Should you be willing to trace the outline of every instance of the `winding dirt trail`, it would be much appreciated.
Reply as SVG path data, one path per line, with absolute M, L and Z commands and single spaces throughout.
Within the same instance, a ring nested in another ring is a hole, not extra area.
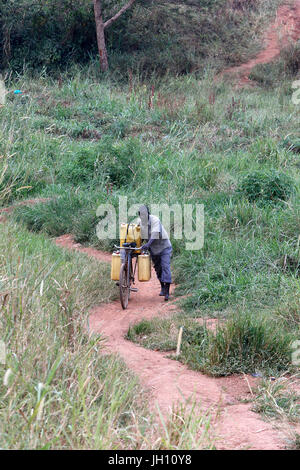
M 225 378 L 213 378 L 191 370 L 182 364 L 167 357 L 165 353 L 147 350 L 129 341 L 124 338 L 130 325 L 143 319 L 147 319 L 157 316 L 166 316 L 177 310 L 176 301 L 164 302 L 163 298 L 158 296 L 160 286 L 153 271 L 151 281 L 146 283 L 137 283 L 138 293 L 133 293 L 127 311 L 122 309 L 119 301 L 97 306 L 91 312 L 89 324 L 91 331 L 102 333 L 106 338 L 106 348 L 110 351 L 119 354 L 127 365 L 139 378 L 142 385 L 149 391 L 151 398 L 150 408 L 156 413 L 156 402 L 165 417 L 171 410 L 173 405 L 190 397 L 200 403 L 203 410 L 211 410 L 212 414 L 220 414 L 213 424 L 214 434 L 218 437 L 216 441 L 216 449 L 255 449 L 259 450 L 270 449 L 281 449 L 285 447 L 284 435 L 265 422 L 260 419 L 259 415 L 251 411 L 251 403 L 241 403 L 241 399 L 250 398 L 250 388 L 258 384 L 258 379 L 248 376 L 237 376 Z M 111 254 L 102 252 L 90 247 L 84 247 L 75 243 L 70 235 L 65 235 L 56 239 L 56 244 L 63 248 L 76 250 L 100 261 L 107 262 L 111 260 Z
M 239 66 L 229 68 L 222 72 L 220 76 L 231 76 L 238 79 L 238 86 L 252 85 L 249 75 L 251 71 L 256 65 L 268 63 L 278 57 L 282 48 L 286 46 L 291 42 L 297 41 L 300 37 L 300 0 L 295 0 L 294 2 L 290 2 L 279 7 L 277 11 L 276 18 L 273 24 L 267 29 L 265 36 L 265 47 L 255 58 Z
M 147 350 L 126 340 L 124 336 L 127 332 L 130 325 L 138 321 L 156 316 L 166 316 L 177 310 L 176 300 L 166 303 L 158 295 L 159 284 L 153 273 L 151 282 L 137 283 L 138 293 L 133 294 L 126 312 L 121 307 L 119 301 L 97 306 L 90 313 L 90 330 L 106 335 L 106 349 L 120 355 L 130 369 L 136 373 L 144 387 L 150 391 L 152 411 L 156 412 L 156 402 L 166 416 L 171 410 L 173 405 L 191 397 L 201 404 L 202 408 L 218 415 L 213 424 L 215 434 L 219 436 L 216 442 L 217 449 L 238 449 L 273 450 L 286 448 L 285 435 L 261 419 L 259 415 L 251 411 L 251 403 L 242 403 L 241 399 L 251 399 L 251 388 L 258 384 L 259 379 L 248 376 L 238 376 L 216 379 L 191 370 L 182 364 L 167 357 L 164 353 Z M 251 83 L 248 76 L 255 65 L 270 62 L 278 56 L 283 46 L 300 38 L 300 0 L 296 0 L 292 6 L 287 4 L 278 9 L 276 19 L 267 31 L 265 37 L 265 48 L 255 58 L 244 64 L 225 70 L 222 75 L 237 76 L 240 86 Z M 71 249 L 79 251 L 102 262 L 110 262 L 111 254 L 101 252 L 92 248 L 87 248 L 75 243 L 70 235 L 65 235 L 56 239 L 56 244 L 66 249 Z M 0 211 L 6 215 L 13 209 L 9 208 Z M 5 222 L 5 216 L 0 217 L 0 222 Z M 36 203 L 35 199 L 24 203 Z

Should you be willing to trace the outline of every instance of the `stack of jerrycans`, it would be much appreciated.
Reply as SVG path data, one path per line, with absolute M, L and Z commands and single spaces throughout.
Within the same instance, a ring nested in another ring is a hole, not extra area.
M 141 229 L 140 225 L 134 224 L 121 224 L 120 229 L 120 247 L 122 247 L 124 243 L 128 243 L 135 242 L 137 247 L 136 253 L 138 254 L 138 278 L 140 282 L 145 282 L 150 280 L 151 276 L 151 262 L 149 254 L 141 254 L 141 250 L 137 249 L 142 245 L 141 233 Z M 121 264 L 121 256 L 120 251 L 115 251 L 112 256 L 111 271 L 111 280 L 118 281 L 120 272 Z

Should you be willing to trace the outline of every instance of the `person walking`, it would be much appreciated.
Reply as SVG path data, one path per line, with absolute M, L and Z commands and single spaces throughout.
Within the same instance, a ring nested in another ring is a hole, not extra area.
M 148 206 L 142 205 L 139 209 L 139 213 L 142 236 L 142 240 L 149 240 L 141 248 L 142 251 L 149 250 L 151 258 L 153 262 L 157 277 L 159 279 L 161 286 L 160 296 L 164 296 L 166 302 L 169 300 L 170 290 L 170 285 L 172 282 L 170 262 L 172 253 L 172 246 L 167 233 L 161 223 L 160 219 L 150 213 Z

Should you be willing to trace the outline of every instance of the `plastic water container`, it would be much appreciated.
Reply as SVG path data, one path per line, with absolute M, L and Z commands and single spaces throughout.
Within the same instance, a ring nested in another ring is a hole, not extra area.
M 151 262 L 150 255 L 148 254 L 140 254 L 138 257 L 138 278 L 140 282 L 145 282 L 150 280 L 151 278 Z
M 126 239 L 126 243 L 136 242 L 138 248 L 140 247 L 142 243 L 141 234 L 141 228 L 139 225 L 135 224 L 129 224 L 128 228 L 128 224 L 121 224 L 120 229 L 120 246 L 122 246 Z M 136 250 L 136 253 L 140 253 L 140 250 Z
M 119 252 L 115 252 L 112 254 L 111 269 L 111 280 L 118 281 L 119 279 L 121 264 L 121 257 Z

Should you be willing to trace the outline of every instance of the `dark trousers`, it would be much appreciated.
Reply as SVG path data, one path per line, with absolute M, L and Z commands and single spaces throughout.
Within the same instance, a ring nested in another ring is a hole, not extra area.
M 151 252 L 151 259 L 152 259 L 157 276 L 158 279 L 162 282 L 168 283 L 172 283 L 171 272 L 170 263 L 172 251 L 172 247 L 168 247 L 159 254 L 154 256 Z

